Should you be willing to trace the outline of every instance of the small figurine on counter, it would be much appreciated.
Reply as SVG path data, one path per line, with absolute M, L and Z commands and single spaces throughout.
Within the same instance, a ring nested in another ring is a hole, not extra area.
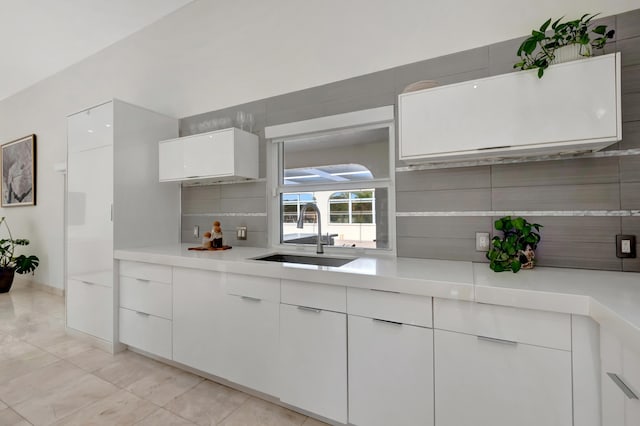
M 221 227 L 219 221 L 214 221 L 213 224 L 212 234 L 212 238 L 213 248 L 222 248 L 223 246 L 223 235 Z
M 202 247 L 206 248 L 207 249 L 212 247 L 212 236 L 210 232 L 206 232 L 203 234 L 202 243 Z

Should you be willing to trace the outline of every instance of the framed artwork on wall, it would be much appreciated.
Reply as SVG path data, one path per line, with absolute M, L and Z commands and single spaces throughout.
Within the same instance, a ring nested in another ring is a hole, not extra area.
M 36 204 L 36 135 L 33 134 L 14 141 L 1 145 L 2 157 L 2 181 L 1 185 L 2 195 L 2 207 L 25 206 L 32 206 Z

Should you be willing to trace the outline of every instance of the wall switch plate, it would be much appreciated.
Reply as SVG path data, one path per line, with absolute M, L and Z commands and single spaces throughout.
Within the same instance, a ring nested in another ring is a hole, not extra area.
M 194 239 L 198 239 L 199 237 L 199 227 L 198 225 L 194 225 L 193 230 L 193 235 Z
M 485 252 L 489 250 L 490 246 L 490 233 L 478 232 L 476 234 L 476 251 L 478 251 Z
M 236 236 L 237 240 L 247 240 L 247 228 L 246 226 L 236 227 Z
M 636 258 L 636 241 L 634 235 L 616 235 L 616 256 L 619 258 Z

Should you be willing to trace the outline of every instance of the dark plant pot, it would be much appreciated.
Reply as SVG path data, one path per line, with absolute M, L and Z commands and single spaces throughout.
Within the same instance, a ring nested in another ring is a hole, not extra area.
M 4 267 L 0 269 L 0 293 L 7 293 L 11 289 L 14 278 L 15 268 L 10 268 Z

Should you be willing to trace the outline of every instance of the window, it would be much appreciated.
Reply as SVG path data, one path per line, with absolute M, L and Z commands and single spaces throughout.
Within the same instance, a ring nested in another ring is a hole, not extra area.
M 356 223 L 367 224 L 371 224 L 375 223 L 375 211 L 374 207 L 375 203 L 375 189 L 370 190 L 339 192 L 333 193 L 329 198 L 329 224 L 352 224 Z
M 270 205 L 270 236 L 279 236 L 271 241 L 273 245 L 286 244 L 309 244 L 315 246 L 320 228 L 322 241 L 326 246 L 371 249 L 393 249 L 390 236 L 394 234 L 396 224 L 389 219 L 394 217 L 392 209 L 395 204 L 393 187 L 394 144 L 393 107 L 385 107 L 385 119 L 372 124 L 365 121 L 343 129 L 345 121 L 363 112 L 351 113 L 266 128 L 266 134 L 273 142 L 269 151 L 269 187 L 274 196 L 273 201 Z M 336 119 L 342 129 L 327 127 L 321 130 L 316 127 L 317 122 L 323 125 Z M 298 228 L 298 218 L 304 209 L 303 228 Z M 319 210 L 320 224 L 314 208 L 304 208 L 309 202 Z M 313 133 L 302 132 L 307 125 L 315 129 Z M 269 137 L 275 127 L 279 137 Z M 301 132 L 294 135 L 286 132 L 289 128 L 294 132 Z

